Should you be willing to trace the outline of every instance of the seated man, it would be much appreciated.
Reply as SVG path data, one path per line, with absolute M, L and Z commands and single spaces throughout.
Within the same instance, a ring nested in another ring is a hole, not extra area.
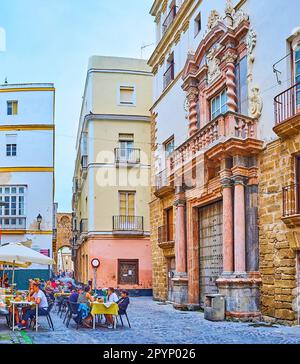
M 39 315 L 43 315 L 47 314 L 48 306 L 48 302 L 45 294 L 40 288 L 39 284 L 35 282 L 32 285 L 34 293 L 33 292 L 32 298 L 29 299 L 34 302 L 37 306 L 38 304 L 38 313 Z M 36 314 L 36 308 L 32 308 L 27 311 L 26 312 L 22 321 L 20 325 L 21 325 L 21 329 L 27 328 L 28 326 L 28 320 L 34 318 Z
M 71 294 L 69 298 L 69 302 L 72 303 L 77 303 L 79 295 L 78 291 L 75 289 L 73 289 Z
M 128 295 L 128 292 L 126 290 L 122 290 L 121 293 L 121 297 L 118 301 L 117 303 L 119 307 L 119 315 L 121 315 L 125 314 L 128 306 L 130 302 Z

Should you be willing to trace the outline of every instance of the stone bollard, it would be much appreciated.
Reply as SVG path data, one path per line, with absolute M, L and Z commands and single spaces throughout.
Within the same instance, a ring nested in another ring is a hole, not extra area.
M 213 321 L 224 321 L 225 319 L 225 296 L 220 294 L 212 294 L 206 296 L 206 299 L 204 311 L 204 317 L 206 320 Z

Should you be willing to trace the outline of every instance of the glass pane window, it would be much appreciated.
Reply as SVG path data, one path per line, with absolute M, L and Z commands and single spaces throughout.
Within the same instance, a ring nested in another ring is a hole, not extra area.
M 6 156 L 16 156 L 17 154 L 17 145 L 15 144 L 7 144 L 6 147 Z
M 0 201 L 5 202 L 5 206 L 0 206 L 0 216 L 5 216 L 9 217 L 16 216 L 25 216 L 25 191 L 26 191 L 25 187 L 21 187 L 11 186 L 7 187 L 1 186 L 0 189 Z
M 174 150 L 175 145 L 174 144 L 174 138 L 172 138 L 172 139 L 165 143 L 165 147 L 166 157 L 169 157 L 170 155 Z
M 221 93 L 211 100 L 211 118 L 213 119 L 217 117 L 218 115 L 223 114 L 227 112 L 227 91 L 226 89 L 221 92 Z
M 18 101 L 7 101 L 7 115 L 17 115 L 18 113 Z
M 123 191 L 125 192 L 119 192 L 119 203 L 120 215 L 123 216 L 135 216 L 135 192 L 129 192 Z

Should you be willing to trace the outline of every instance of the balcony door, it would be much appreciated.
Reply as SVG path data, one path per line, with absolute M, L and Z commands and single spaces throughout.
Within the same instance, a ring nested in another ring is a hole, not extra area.
M 166 235 L 167 241 L 172 241 L 174 240 L 173 233 L 173 208 L 170 208 L 166 210 Z
M 123 135 L 125 134 L 120 134 L 119 137 L 119 150 L 120 148 L 119 154 L 119 158 L 121 162 L 125 162 L 125 163 L 129 161 L 129 162 L 133 160 L 134 144 L 134 138 L 133 134 L 129 134 Z
M 297 156 L 296 157 L 296 162 L 295 160 L 296 166 L 295 165 L 296 172 L 296 176 L 295 193 L 296 191 L 295 196 L 296 214 L 299 214 L 300 212 L 300 155 L 299 155 Z
M 295 50 L 294 54 L 295 58 L 295 72 L 294 70 L 295 76 L 295 84 L 299 84 L 297 87 L 296 85 L 296 112 L 299 113 L 300 111 L 300 49 L 300 45 L 298 45 Z
M 122 229 L 130 230 L 134 230 L 135 227 L 137 223 L 136 224 L 135 211 L 135 191 L 122 191 L 120 192 L 119 193 L 119 207 L 120 221 L 120 225 Z

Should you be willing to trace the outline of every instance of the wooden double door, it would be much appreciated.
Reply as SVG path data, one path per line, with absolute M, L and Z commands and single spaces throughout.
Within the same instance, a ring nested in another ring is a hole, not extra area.
M 200 306 L 204 307 L 206 295 L 218 293 L 218 289 L 216 283 L 216 281 L 222 273 L 223 267 L 223 205 L 222 201 L 220 201 L 199 209 L 199 258 L 200 280 L 199 284 L 200 292 Z

